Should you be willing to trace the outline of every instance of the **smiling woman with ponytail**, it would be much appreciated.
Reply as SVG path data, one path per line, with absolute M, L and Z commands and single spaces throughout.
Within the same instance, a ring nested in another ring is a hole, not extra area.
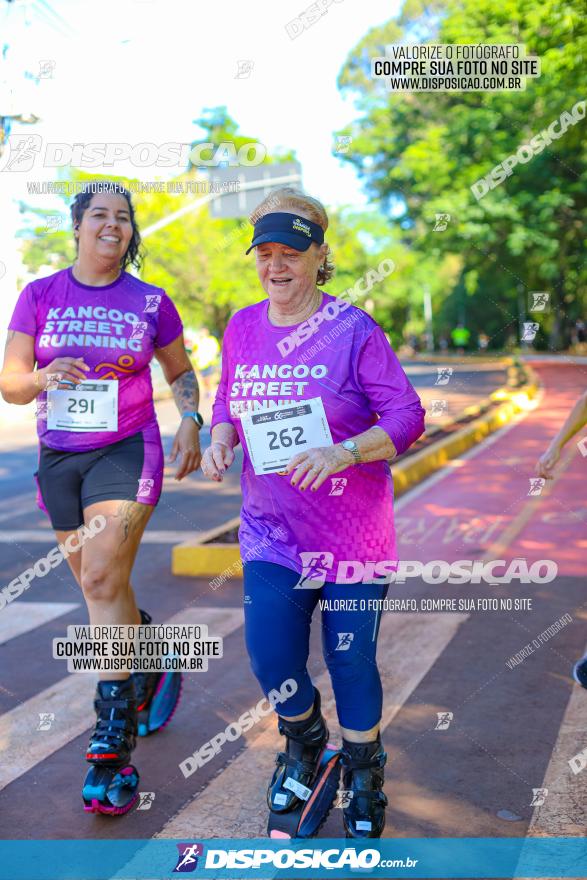
M 100 517 L 106 526 L 66 558 L 84 596 L 91 625 L 136 624 L 151 622 L 149 614 L 138 610 L 130 577 L 142 535 L 161 493 L 164 464 L 162 444 L 154 407 L 149 364 L 156 357 L 174 394 L 181 418 L 172 448 L 172 459 L 180 458 L 176 479 L 180 480 L 198 467 L 200 460 L 197 380 L 183 344 L 183 327 L 177 310 L 165 291 L 145 283 L 124 271 L 129 265 L 140 266 L 140 236 L 130 195 L 118 182 L 101 181 L 87 184 L 74 200 L 71 211 L 77 256 L 74 265 L 28 284 L 21 293 L 10 323 L 0 389 L 5 400 L 18 406 L 37 400 L 37 427 L 40 444 L 37 480 L 39 506 L 49 515 L 58 543 L 70 545 L 72 537 Z M 84 787 L 85 810 L 115 814 L 126 812 L 137 798 L 138 775 L 127 765 L 137 735 L 147 735 L 167 723 L 179 699 L 181 674 L 110 672 L 101 676 L 96 695 L 97 724 L 86 754 L 92 766 Z

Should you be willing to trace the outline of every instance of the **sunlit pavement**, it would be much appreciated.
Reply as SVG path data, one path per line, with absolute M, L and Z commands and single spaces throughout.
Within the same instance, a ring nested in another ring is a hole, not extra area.
M 499 836 L 550 833 L 582 835 L 586 820 L 580 775 L 573 774 L 567 762 L 582 749 L 583 691 L 571 683 L 570 667 L 587 642 L 587 620 L 583 570 L 587 537 L 587 503 L 583 487 L 587 463 L 575 441 L 567 445 L 556 479 L 542 488 L 532 484 L 535 462 L 585 386 L 585 367 L 560 361 L 535 367 L 545 387 L 536 407 L 403 497 L 395 507 L 402 559 L 422 561 L 550 559 L 559 567 L 554 581 L 542 584 L 424 584 L 420 577 L 390 586 L 389 598 L 513 600 L 509 609 L 383 614 L 379 653 L 385 695 L 384 738 L 387 754 L 388 836 Z M 210 625 L 210 633 L 224 636 L 224 659 L 210 663 L 209 672 L 189 676 L 178 712 L 167 730 L 141 743 L 133 756 L 141 772 L 141 791 L 156 793 L 152 805 L 116 821 L 83 815 L 80 794 L 85 768 L 83 755 L 92 721 L 90 679 L 66 675 L 65 665 L 51 659 L 51 638 L 63 634 L 66 625 L 85 622 L 85 612 L 71 575 L 62 567 L 33 582 L 28 592 L 0 614 L 0 705 L 0 805 L 4 838 L 116 837 L 251 836 L 263 834 L 265 819 L 264 789 L 281 743 L 271 718 L 261 722 L 186 779 L 178 764 L 258 701 L 260 694 L 245 657 L 241 610 L 241 582 L 233 579 L 214 592 L 207 579 L 179 578 L 170 575 L 170 549 L 176 537 L 215 526 L 238 513 L 240 494 L 237 468 L 219 488 L 196 475 L 177 485 L 170 467 L 163 497 L 140 551 L 133 579 L 140 603 L 160 622 L 179 613 Z M 49 550 L 54 540 L 44 515 L 35 509 L 31 477 L 37 450 L 23 442 L 33 426 L 12 439 L 2 458 L 0 517 L 3 584 Z M 504 377 L 472 368 L 462 376 L 461 399 L 485 397 Z M 324 696 L 335 740 L 337 728 L 317 630 L 313 633 L 311 671 Z M 424 374 L 419 367 L 410 377 L 422 394 L 435 394 L 436 365 Z M 176 424 L 172 401 L 157 405 L 167 447 Z M 339 837 L 342 829 L 340 810 L 334 810 L 322 834 Z M 519 664 L 506 663 L 534 639 L 539 646 Z M 567 614 L 572 621 L 548 639 L 540 634 Z M 547 785 L 549 792 L 542 806 L 532 806 L 533 790 Z M 49 730 L 38 730 L 40 714 L 55 714 Z M 514 608 L 515 600 L 532 599 L 531 608 Z

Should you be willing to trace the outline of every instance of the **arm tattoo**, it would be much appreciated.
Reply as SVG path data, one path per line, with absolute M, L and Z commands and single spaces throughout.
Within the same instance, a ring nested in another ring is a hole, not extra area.
M 179 376 L 170 386 L 178 409 L 181 414 L 187 411 L 197 411 L 199 403 L 199 389 L 196 376 L 194 370 L 188 370 Z
M 114 517 L 120 520 L 123 532 L 122 545 L 126 542 L 129 537 L 133 537 L 138 530 L 143 528 L 152 511 L 152 506 L 132 501 L 122 501 Z

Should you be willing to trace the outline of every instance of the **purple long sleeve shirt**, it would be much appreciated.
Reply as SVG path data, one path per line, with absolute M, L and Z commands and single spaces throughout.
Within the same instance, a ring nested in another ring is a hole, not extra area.
M 249 457 L 240 417 L 241 413 L 273 405 L 282 406 L 320 396 L 322 400 L 334 444 L 354 436 L 376 425 L 387 433 L 400 455 L 424 432 L 424 412 L 419 399 L 380 327 L 365 312 L 324 293 L 320 313 L 325 318 L 310 335 L 307 323 L 284 328 L 269 323 L 267 299 L 237 312 L 228 324 L 223 343 L 222 375 L 213 410 L 212 426 L 226 421 L 234 425 L 245 454 L 241 481 L 243 501 L 240 535 L 242 559 L 278 563 L 313 579 L 353 583 L 368 582 L 392 569 L 397 561 L 393 508 L 393 482 L 387 461 L 360 463 L 328 478 L 316 492 L 302 491 L 280 474 L 256 475 Z

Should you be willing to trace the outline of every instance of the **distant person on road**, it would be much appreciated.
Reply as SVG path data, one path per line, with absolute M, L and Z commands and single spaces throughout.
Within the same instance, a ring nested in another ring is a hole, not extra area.
M 150 615 L 138 610 L 130 578 L 142 535 L 161 493 L 164 462 L 162 444 L 154 407 L 149 364 L 154 356 L 160 364 L 181 415 L 170 458 L 180 459 L 176 479 L 180 480 L 199 467 L 200 460 L 197 380 L 183 345 L 182 321 L 166 291 L 145 283 L 125 271 L 128 265 L 140 265 L 140 236 L 129 192 L 117 183 L 100 181 L 88 184 L 73 200 L 71 211 L 77 255 L 74 265 L 28 284 L 21 293 L 9 326 L 4 363 L 0 378 L 0 391 L 6 401 L 20 406 L 37 400 L 37 428 L 40 444 L 37 480 L 39 506 L 48 513 L 59 544 L 68 548 L 67 561 L 84 595 L 91 625 L 130 625 L 150 622 Z M 124 813 L 138 797 L 125 798 L 123 789 L 137 778 L 124 771 L 137 736 L 150 733 L 167 722 L 179 698 L 180 673 L 111 671 L 101 674 L 96 695 L 97 724 L 85 757 L 99 771 L 107 767 L 122 770 L 116 795 L 90 785 L 84 796 L 87 811 Z M 83 543 L 84 530 L 97 523 L 102 526 Z
M 537 462 L 536 469 L 537 475 L 545 479 L 552 479 L 554 469 L 560 457 L 561 452 L 566 443 L 578 433 L 587 423 L 587 390 L 580 396 L 563 425 L 551 441 L 547 449 Z M 587 655 L 576 663 L 573 669 L 573 677 L 582 687 L 587 688 Z M 580 447 L 582 455 L 587 456 L 587 437 L 581 441 Z
M 322 203 L 288 187 L 274 193 L 256 209 L 253 238 L 258 276 L 267 298 L 233 315 L 224 336 L 221 380 L 214 405 L 211 446 L 203 454 L 202 471 L 218 483 L 234 460 L 234 447 L 241 442 L 244 455 L 242 479 L 243 505 L 239 538 L 244 566 L 246 642 L 254 673 L 266 695 L 291 679 L 297 690 L 279 705 L 279 730 L 288 738 L 267 792 L 272 817 L 300 809 L 316 782 L 329 733 L 320 710 L 320 696 L 307 671 L 311 617 L 320 599 L 328 604 L 322 610 L 323 651 L 332 681 L 343 738 L 343 787 L 354 794 L 342 811 L 347 836 L 359 838 L 380 837 L 385 823 L 384 766 L 386 758 L 381 741 L 382 686 L 375 658 L 381 607 L 388 585 L 384 570 L 393 571 L 397 558 L 393 520 L 393 485 L 388 462 L 409 448 L 424 431 L 424 409 L 379 325 L 364 311 L 319 289 L 334 273 L 324 235 L 329 221 Z M 364 610 L 352 607 L 352 600 L 365 600 Z
M 418 353 L 420 350 L 420 340 L 417 334 L 413 333 L 408 336 L 408 340 L 409 344 L 413 350 L 414 354 Z
M 466 328 L 462 322 L 459 322 L 455 328 L 451 332 L 451 338 L 454 346 L 459 354 L 463 354 L 465 349 L 468 345 L 470 337 L 470 331 Z
M 197 370 L 202 379 L 202 383 L 206 396 L 211 395 L 219 363 L 221 349 L 218 340 L 210 332 L 207 327 L 203 327 L 198 336 L 195 343 L 194 356 Z
M 489 338 L 487 334 L 482 331 L 478 334 L 478 347 L 479 351 L 483 352 L 487 350 L 489 343 Z
M 577 319 L 572 331 L 572 341 L 573 345 L 580 346 L 582 349 L 587 341 L 587 326 L 582 319 Z

